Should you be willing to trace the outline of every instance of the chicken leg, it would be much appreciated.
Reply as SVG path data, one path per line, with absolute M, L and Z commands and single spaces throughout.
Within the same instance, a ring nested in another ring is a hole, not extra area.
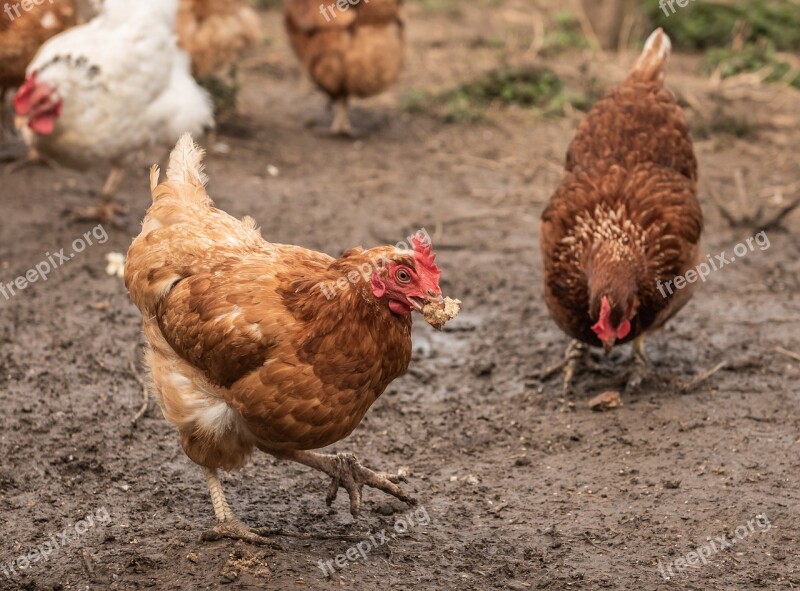
M 562 390 L 565 396 L 570 392 L 574 376 L 580 367 L 584 366 L 594 371 L 602 373 L 609 373 L 610 370 L 587 359 L 589 351 L 586 345 L 577 339 L 573 339 L 570 343 L 564 355 L 564 359 L 558 363 L 533 374 L 533 377 L 542 380 L 546 379 L 555 373 L 563 370 L 563 381 Z
M 121 225 L 116 218 L 117 215 L 124 215 L 127 211 L 125 207 L 120 204 L 115 203 L 113 199 L 124 177 L 126 172 L 124 167 L 115 165 L 110 172 L 104 185 L 101 191 L 99 203 L 91 207 L 79 210 L 74 213 L 73 218 L 77 221 L 96 221 L 112 223 L 114 225 Z
M 646 335 L 642 334 L 635 338 L 632 347 L 632 366 L 628 371 L 625 389 L 629 392 L 639 387 L 644 380 L 656 376 L 651 363 L 647 357 L 644 346 L 645 336 Z
M 350 497 L 350 513 L 355 516 L 360 510 L 362 499 L 362 487 L 366 485 L 383 491 L 410 505 L 415 505 L 417 501 L 402 490 L 397 484 L 408 481 L 405 476 L 398 474 L 376 473 L 362 466 L 354 455 L 349 453 L 342 453 L 335 455 L 320 454 L 312 451 L 297 451 L 278 454 L 272 454 L 281 459 L 288 459 L 324 472 L 333 479 L 327 490 L 326 503 L 330 506 L 335 499 L 340 487 L 344 487 Z
M 207 480 L 216 520 L 216 524 L 213 529 L 203 533 L 202 541 L 215 541 L 225 538 L 242 540 L 248 542 L 263 545 L 273 544 L 270 539 L 263 536 L 255 529 L 250 528 L 236 516 L 227 501 L 216 469 L 203 468 Z
M 353 136 L 354 131 L 349 120 L 347 98 L 340 98 L 335 100 L 333 105 L 334 109 L 334 116 L 331 129 L 331 133 L 335 135 L 346 136 L 346 137 Z

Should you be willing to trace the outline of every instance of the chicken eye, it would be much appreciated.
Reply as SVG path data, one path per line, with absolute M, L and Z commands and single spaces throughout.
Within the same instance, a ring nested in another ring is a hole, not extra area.
M 411 280 L 411 276 L 408 271 L 404 269 L 400 269 L 396 274 L 396 279 L 401 283 L 409 283 Z

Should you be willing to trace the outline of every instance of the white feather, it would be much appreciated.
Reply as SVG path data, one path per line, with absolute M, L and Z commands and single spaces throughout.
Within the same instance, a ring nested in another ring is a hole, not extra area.
M 177 47 L 174 30 L 178 0 L 107 0 L 98 16 L 91 21 L 54 37 L 43 46 L 28 68 L 28 74 L 37 73 L 37 79 L 55 88 L 63 101 L 63 110 L 52 135 L 40 136 L 27 129 L 24 134 L 27 142 L 66 165 L 83 168 L 99 161 L 122 163 L 142 148 L 173 145 L 183 132 L 199 134 L 214 124 L 211 100 L 192 78 L 189 57 Z
M 204 152 L 193 140 L 189 132 L 182 135 L 175 148 L 170 155 L 170 160 L 167 175 L 168 180 L 184 184 L 206 185 L 208 179 L 204 172 L 204 166 L 203 162 Z

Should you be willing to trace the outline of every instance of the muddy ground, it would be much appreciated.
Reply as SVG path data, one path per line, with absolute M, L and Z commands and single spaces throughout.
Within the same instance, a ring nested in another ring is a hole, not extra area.
M 233 507 L 248 523 L 275 530 L 312 533 L 317 539 L 275 536 L 279 549 L 230 542 L 202 543 L 198 538 L 214 519 L 202 472 L 185 457 L 172 429 L 153 406 L 135 429 L 129 423 L 142 398 L 131 363 L 140 335 L 140 317 L 127 298 L 121 279 L 105 274 L 106 254 L 126 251 L 149 200 L 146 168 L 139 165 L 125 181 L 119 198 L 131 208 L 121 229 L 109 229 L 109 241 L 91 246 L 42 282 L 0 304 L 0 568 L 34 548 L 55 541 L 54 552 L 22 572 L 0 574 L 0 589 L 476 589 L 776 590 L 800 587 L 799 363 L 775 348 L 800 352 L 800 212 L 768 232 L 770 243 L 712 275 L 690 305 L 647 348 L 658 370 L 688 380 L 725 360 L 730 366 L 688 393 L 655 382 L 623 396 L 624 406 L 610 413 L 591 412 L 587 399 L 614 386 L 614 378 L 582 373 L 571 396 L 563 398 L 557 377 L 540 382 L 534 372 L 557 361 L 569 341 L 550 320 L 542 298 L 542 271 L 538 248 L 538 216 L 561 175 L 563 155 L 581 113 L 543 119 L 519 108 L 491 108 L 483 122 L 450 124 L 431 114 L 405 114 L 398 105 L 412 91 L 444 89 L 496 66 L 500 57 L 524 63 L 529 23 L 522 2 L 469 3 L 456 15 L 411 4 L 409 65 L 401 85 L 382 97 L 357 104 L 353 119 L 364 135 L 355 142 L 328 138 L 325 105 L 289 54 L 276 11 L 263 12 L 268 44 L 244 60 L 240 118 L 223 127 L 208 164 L 211 194 L 222 209 L 257 218 L 266 238 L 338 253 L 351 246 L 395 243 L 422 226 L 435 237 L 446 292 L 464 301 L 464 313 L 440 336 L 424 325 L 415 326 L 415 354 L 410 373 L 393 383 L 355 433 L 332 449 L 353 451 L 369 467 L 390 470 L 407 465 L 422 511 L 409 520 L 407 507 L 371 489 L 360 517 L 352 519 L 343 495 L 329 511 L 324 502 L 327 480 L 318 473 L 262 455 L 223 482 Z M 697 57 L 676 56 L 669 81 L 686 106 L 693 124 L 713 131 L 697 135 L 708 253 L 728 251 L 757 231 L 752 225 L 734 228 L 720 216 L 710 195 L 733 206 L 741 194 L 773 211 L 800 183 L 800 93 L 745 80 L 723 86 L 698 75 Z M 68 221 L 63 210 L 90 204 L 105 172 L 102 167 L 89 174 L 35 168 L 1 177 L 0 281 L 8 282 L 93 227 Z M 634 54 L 600 56 L 577 51 L 548 58 L 547 64 L 579 87 L 581 76 L 595 76 L 604 88 L 620 79 Z M 733 545 L 665 581 L 658 568 L 723 535 Z M 318 566 L 383 530 L 390 540 L 327 577 Z M 747 122 L 749 133 L 742 139 L 710 125 L 720 114 Z M 603 363 L 621 371 L 631 349 L 624 346 Z M 409 531 L 390 537 L 401 519 Z

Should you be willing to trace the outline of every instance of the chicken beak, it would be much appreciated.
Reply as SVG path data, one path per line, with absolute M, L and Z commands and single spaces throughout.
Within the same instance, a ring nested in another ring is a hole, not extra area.
M 16 130 L 21 130 L 27 123 L 27 118 L 25 117 L 20 116 L 16 116 L 14 120 L 14 125 Z
M 423 297 L 419 296 L 412 296 L 407 298 L 410 304 L 415 311 L 422 313 L 423 309 L 429 305 L 434 304 L 444 308 L 444 297 L 441 295 Z
M 603 342 L 603 346 L 606 354 L 609 354 L 612 350 L 614 346 L 616 339 L 616 338 L 612 336 L 607 340 Z

